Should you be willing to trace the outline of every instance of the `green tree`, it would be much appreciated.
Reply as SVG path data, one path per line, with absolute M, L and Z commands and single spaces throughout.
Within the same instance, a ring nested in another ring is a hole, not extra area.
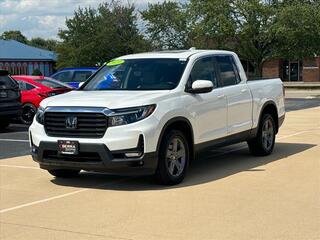
M 234 45 L 234 37 L 236 30 L 236 22 L 233 18 L 234 5 L 229 3 L 233 1 L 217 0 L 191 0 L 189 5 L 187 6 L 187 10 L 189 14 L 190 22 L 188 25 L 192 30 L 189 36 L 192 38 L 188 41 L 192 42 L 192 45 L 198 48 L 208 48 L 231 49 Z
M 19 31 L 17 30 L 13 30 L 9 31 L 6 31 L 1 34 L 0 39 L 9 40 L 15 40 L 25 44 L 29 43 L 28 42 L 27 38 Z
M 157 49 L 172 49 L 189 48 L 190 46 L 189 30 L 190 30 L 188 26 L 189 18 L 185 5 L 176 2 L 168 1 L 164 1 L 163 3 L 149 4 L 147 10 L 141 12 L 142 17 L 146 22 L 146 32 L 149 38 L 153 44 L 153 47 Z
M 264 62 L 275 57 L 284 57 L 292 59 L 301 59 L 308 56 L 320 55 L 320 0 L 252 0 L 248 1 L 232 0 L 228 1 L 222 0 L 191 0 L 186 4 L 182 4 L 171 2 L 167 2 L 149 5 L 149 9 L 141 13 L 146 23 L 147 32 L 152 43 L 155 48 L 186 48 L 193 46 L 199 48 L 220 49 L 224 49 L 236 51 L 242 59 L 248 60 L 254 65 L 257 77 L 262 74 L 262 67 Z
M 148 49 L 148 44 L 138 30 L 136 20 L 135 9 L 133 5 L 128 5 L 124 6 L 114 1 L 110 3 L 100 4 L 97 9 L 91 8 L 80 8 L 74 12 L 74 16 L 66 21 L 67 30 L 60 30 L 59 35 L 62 42 L 57 45 L 58 61 L 58 67 L 75 66 L 92 66 L 107 61 L 120 55 L 129 54 L 136 52 L 144 51 Z
M 34 38 L 33 38 L 27 43 L 30 45 L 35 47 L 44 49 L 52 51 L 55 51 L 56 48 L 58 43 L 57 40 L 51 39 L 45 39 L 38 37 Z
M 256 0 L 250 1 L 239 1 L 234 4 L 234 17 L 233 17 L 237 24 L 237 31 L 235 35 L 235 40 L 236 44 L 234 50 L 237 51 L 241 58 L 248 60 L 252 63 L 255 68 L 255 76 L 262 76 L 262 68 L 264 62 L 274 57 L 276 52 L 275 46 L 277 42 L 276 37 L 272 34 L 271 29 L 275 23 L 276 10 L 278 6 L 278 3 L 273 3 Z
M 312 57 L 316 55 L 320 56 L 320 2 L 312 1 L 308 1 L 286 0 L 281 10 L 277 14 L 275 23 L 272 28 L 272 33 L 277 39 L 276 47 L 277 51 L 277 55 L 290 59 L 302 59 L 306 57 Z
M 34 69 L 33 73 L 32 71 L 32 76 L 42 76 L 43 75 L 39 69 Z

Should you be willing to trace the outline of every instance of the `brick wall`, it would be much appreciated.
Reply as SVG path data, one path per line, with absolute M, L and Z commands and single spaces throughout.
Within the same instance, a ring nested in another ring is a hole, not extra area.
M 280 74 L 281 60 L 277 59 L 273 60 L 266 61 L 263 65 L 262 76 L 267 78 L 280 77 Z
M 320 80 L 320 57 L 316 57 L 318 58 L 310 58 L 304 59 L 303 64 L 303 81 L 306 82 L 319 82 Z

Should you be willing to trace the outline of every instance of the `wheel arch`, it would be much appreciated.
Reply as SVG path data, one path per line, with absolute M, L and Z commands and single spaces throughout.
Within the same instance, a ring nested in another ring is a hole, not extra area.
M 258 128 L 260 127 L 262 116 L 267 113 L 271 115 L 274 119 L 276 126 L 276 133 L 278 133 L 279 128 L 279 124 L 278 111 L 277 106 L 275 102 L 271 100 L 265 102 L 262 107 L 260 113 L 259 117 Z
M 195 152 L 194 151 L 194 136 L 193 129 L 192 125 L 188 119 L 184 117 L 175 117 L 166 122 L 166 123 L 162 129 L 160 133 L 160 134 L 157 145 L 157 152 L 161 151 L 160 150 L 160 146 L 163 138 L 166 132 L 172 129 L 176 129 L 181 131 L 186 134 L 187 139 L 189 144 L 190 152 L 190 156 L 192 160 L 194 157 Z

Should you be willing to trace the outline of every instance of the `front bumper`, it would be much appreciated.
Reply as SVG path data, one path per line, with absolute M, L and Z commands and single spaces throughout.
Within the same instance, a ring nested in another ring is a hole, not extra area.
M 70 169 L 94 171 L 101 172 L 105 172 L 122 175 L 145 175 L 154 174 L 157 164 L 157 152 L 145 153 L 140 158 L 115 158 L 115 156 L 119 156 L 119 151 L 115 152 L 111 152 L 104 144 L 86 143 L 79 143 L 79 154 L 72 156 L 60 154 L 58 152 L 58 144 L 54 142 L 40 142 L 38 147 L 32 144 L 32 156 L 34 160 L 39 163 L 41 168 L 46 170 L 59 169 Z

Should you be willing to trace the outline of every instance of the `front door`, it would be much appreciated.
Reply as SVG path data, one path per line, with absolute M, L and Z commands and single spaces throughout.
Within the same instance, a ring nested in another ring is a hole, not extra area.
M 188 110 L 195 119 L 194 127 L 195 139 L 195 144 L 202 143 L 221 138 L 227 135 L 227 99 L 224 93 L 224 89 L 218 87 L 216 70 L 214 66 L 214 57 L 204 57 L 197 60 L 194 65 L 190 74 L 188 85 L 197 80 L 208 80 L 213 82 L 214 88 L 211 92 L 207 93 L 199 94 L 194 94 L 186 95 L 186 100 L 188 103 Z
M 302 70 L 301 72 L 302 66 L 302 65 L 301 61 L 284 61 L 283 68 L 283 80 L 286 81 L 301 81 L 302 77 L 301 76 Z
M 290 62 L 290 81 L 299 81 L 299 63 L 297 62 Z

